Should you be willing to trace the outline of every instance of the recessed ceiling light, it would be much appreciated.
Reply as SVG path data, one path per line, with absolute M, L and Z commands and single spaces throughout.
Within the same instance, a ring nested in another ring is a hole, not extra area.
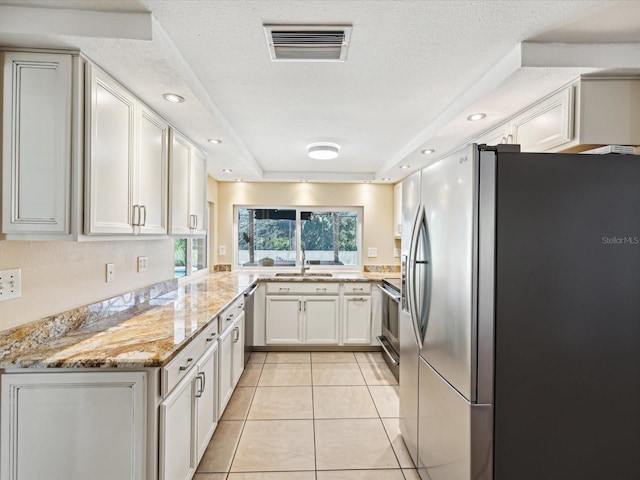
M 426 155 L 434 153 L 436 151 L 433 149 L 425 149 L 421 151 L 421 154 Z
M 184 97 L 181 96 L 176 94 L 171 93 L 167 93 L 163 95 L 164 99 L 172 103 L 181 103 L 185 101 Z
M 235 179 L 236 182 L 242 182 L 243 180 L 239 178 Z
M 224 173 L 230 173 L 233 171 L 230 169 L 226 168 L 221 171 Z
M 208 139 L 208 142 L 212 144 L 219 144 L 223 143 L 222 140 L 214 138 L 210 138 L 212 139 Z
M 364 180 L 363 183 L 367 184 L 371 184 L 373 182 L 370 180 Z
M 390 181 L 390 178 L 389 177 L 386 177 L 382 178 L 382 181 Z
M 340 147 L 338 144 L 323 142 L 311 144 L 307 147 L 309 157 L 318 160 L 329 160 L 334 159 L 338 157 L 340 151 Z
M 406 169 L 410 168 L 410 165 L 402 165 L 398 168 L 402 169 Z
M 301 183 L 308 183 L 308 180 L 304 179 L 300 180 Z
M 468 121 L 476 121 L 484 119 L 486 116 L 486 114 L 484 113 L 476 113 L 469 115 L 467 118 Z

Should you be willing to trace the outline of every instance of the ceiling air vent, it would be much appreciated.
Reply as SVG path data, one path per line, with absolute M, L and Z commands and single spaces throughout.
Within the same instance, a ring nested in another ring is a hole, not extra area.
M 352 27 L 343 25 L 304 26 L 282 25 L 264 25 L 268 45 L 272 61 L 314 62 L 321 61 L 345 61 Z

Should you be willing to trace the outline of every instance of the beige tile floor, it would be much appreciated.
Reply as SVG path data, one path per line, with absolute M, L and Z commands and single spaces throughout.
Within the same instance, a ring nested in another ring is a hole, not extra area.
M 196 472 L 194 480 L 420 480 L 400 435 L 398 423 L 398 390 L 397 383 L 378 352 L 254 352 Z

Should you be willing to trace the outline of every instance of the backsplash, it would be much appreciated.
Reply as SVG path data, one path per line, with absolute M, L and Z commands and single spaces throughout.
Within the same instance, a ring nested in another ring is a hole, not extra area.
M 140 313 L 149 308 L 151 300 L 178 288 L 178 279 L 172 279 L 145 287 L 82 307 L 77 308 L 4 331 L 0 333 L 0 359 L 24 349 L 30 349 L 52 338 L 60 337 L 71 331 L 81 328 L 89 329 L 98 322 L 107 321 L 117 323 L 134 313 Z
M 400 273 L 400 265 L 364 265 L 364 272 L 371 273 Z

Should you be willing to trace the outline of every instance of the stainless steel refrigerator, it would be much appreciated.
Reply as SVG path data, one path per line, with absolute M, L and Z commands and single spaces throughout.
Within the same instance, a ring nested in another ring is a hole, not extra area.
M 640 239 L 640 157 L 615 155 L 543 154 L 519 153 L 516 145 L 490 147 L 473 145 L 441 160 L 403 182 L 402 291 L 400 337 L 400 424 L 402 435 L 423 480 L 543 480 L 640 479 Z

